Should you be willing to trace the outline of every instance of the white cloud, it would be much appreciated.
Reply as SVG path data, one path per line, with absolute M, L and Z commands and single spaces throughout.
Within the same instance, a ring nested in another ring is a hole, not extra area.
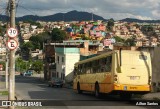
M 141 19 L 160 19 L 160 15 L 158 14 L 160 9 L 160 0 L 119 0 L 115 1 L 111 0 L 20 0 L 19 6 L 22 6 L 32 11 L 32 12 L 30 12 L 25 9 L 21 7 L 18 8 L 18 11 L 17 16 L 21 16 L 27 14 L 33 14 L 33 12 L 39 15 L 43 16 L 44 15 L 51 15 L 60 12 L 65 12 L 73 10 L 84 11 L 90 12 L 94 12 L 95 14 L 103 16 L 104 18 L 108 18 L 121 19 L 129 17 L 130 18 L 131 17 Z M 6 3 L 6 0 L 1 0 L 3 4 Z

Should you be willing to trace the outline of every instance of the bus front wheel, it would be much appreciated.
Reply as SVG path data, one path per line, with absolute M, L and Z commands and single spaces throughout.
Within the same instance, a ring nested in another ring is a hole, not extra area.
M 81 84 L 77 83 L 77 88 L 78 94 L 81 94 L 82 92 L 81 88 L 80 90 L 80 85 Z

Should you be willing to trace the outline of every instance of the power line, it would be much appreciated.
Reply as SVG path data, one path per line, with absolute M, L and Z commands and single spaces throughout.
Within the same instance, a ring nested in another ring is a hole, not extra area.
M 16 12 L 15 13 L 17 14 L 18 7 L 20 3 L 20 0 L 18 0 L 16 4 Z
M 24 6 L 18 5 L 18 7 L 20 7 L 24 9 L 37 16 L 37 14 L 29 9 L 25 8 Z

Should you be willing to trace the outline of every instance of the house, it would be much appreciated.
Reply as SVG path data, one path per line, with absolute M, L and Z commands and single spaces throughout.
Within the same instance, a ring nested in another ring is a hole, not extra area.
M 55 54 L 56 66 L 56 70 L 55 75 L 57 78 L 61 78 L 61 79 L 66 81 L 64 82 L 71 82 L 73 81 L 73 77 L 74 73 L 73 75 L 74 68 L 74 64 L 80 60 L 80 53 L 79 48 L 73 47 L 55 47 Z
M 79 49 L 79 55 L 86 56 L 92 55 L 97 53 L 99 51 L 103 50 L 103 44 L 98 41 L 81 40 L 70 40 L 68 41 L 63 41 L 63 43 L 49 43 L 45 44 L 44 49 L 44 79 L 46 80 L 50 80 L 50 78 L 57 75 L 54 71 L 55 71 L 55 66 L 56 68 L 58 67 L 55 59 L 56 59 L 55 53 L 56 54 L 55 48 L 75 48 Z
M 38 56 L 38 55 L 42 54 L 42 50 L 36 49 L 35 51 L 31 51 L 31 57 L 33 58 L 37 58 Z

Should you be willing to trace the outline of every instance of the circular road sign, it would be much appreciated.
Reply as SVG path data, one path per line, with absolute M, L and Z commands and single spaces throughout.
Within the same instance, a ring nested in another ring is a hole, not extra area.
M 13 38 L 17 36 L 18 34 L 18 30 L 15 28 L 9 28 L 7 31 L 7 35 L 11 38 Z
M 8 39 L 7 46 L 10 50 L 13 50 L 17 48 L 18 44 L 18 42 L 14 39 L 10 39 L 9 41 Z

